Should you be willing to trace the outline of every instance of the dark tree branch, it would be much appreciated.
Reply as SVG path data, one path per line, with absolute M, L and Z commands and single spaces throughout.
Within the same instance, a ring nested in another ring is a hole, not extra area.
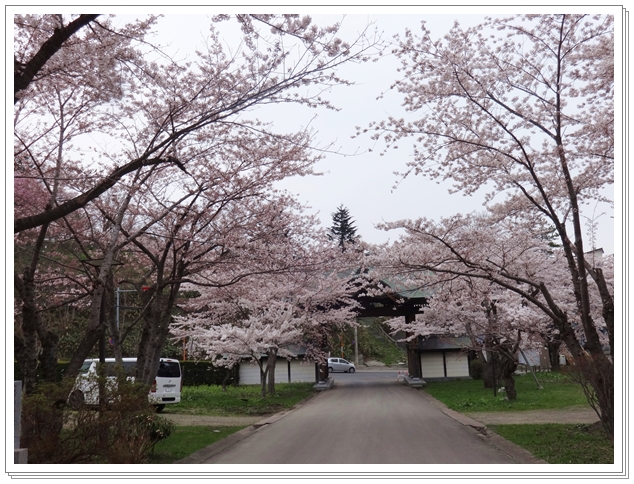
M 81 29 L 97 18 L 100 14 L 83 14 L 63 28 L 56 28 L 50 38 L 44 42 L 36 54 L 25 64 L 23 64 L 14 59 L 14 105 L 18 100 L 17 93 L 27 88 L 49 59 L 60 50 L 64 42 Z

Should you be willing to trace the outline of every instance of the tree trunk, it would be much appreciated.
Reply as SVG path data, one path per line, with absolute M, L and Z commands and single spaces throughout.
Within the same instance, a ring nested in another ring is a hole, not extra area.
M 172 312 L 176 303 L 176 299 L 180 286 L 179 284 L 167 285 L 167 290 L 151 289 L 141 293 L 142 305 L 147 308 L 142 316 L 143 322 L 142 332 L 137 351 L 137 377 L 139 381 L 151 385 L 157 373 L 164 345 L 168 337 L 170 324 L 172 320 Z
M 267 364 L 267 368 L 265 369 L 261 360 L 259 358 L 258 363 L 260 370 L 261 393 L 262 398 L 266 398 L 266 389 L 267 391 L 266 385 L 268 366 L 268 361 Z
M 614 382 L 613 365 L 605 355 L 595 355 L 588 354 L 577 357 L 573 356 L 571 363 L 565 370 L 571 376 L 573 380 L 580 384 L 589 403 L 599 417 L 603 427 L 609 437 L 613 438 L 614 426 L 614 410 L 613 406 L 614 396 Z
M 484 388 L 494 388 L 494 381 L 493 368 L 490 359 L 491 358 L 489 355 L 489 360 L 484 359 L 483 357 L 481 358 L 482 364 L 482 376 Z
M 560 364 L 560 360 L 559 356 L 560 356 L 559 350 L 561 346 L 561 341 L 557 340 L 548 340 L 546 342 L 551 370 L 552 371 L 557 372 L 561 370 Z
M 93 292 L 91 304 L 91 313 L 88 327 L 73 354 L 65 371 L 65 375 L 70 378 L 76 378 L 83 363 L 100 338 L 102 333 L 101 308 L 104 299 L 102 296 L 104 289 L 104 285 L 98 285 Z
M 42 370 L 42 377 L 43 381 L 54 383 L 57 381 L 58 345 L 59 341 L 59 336 L 51 331 L 47 328 L 45 328 L 43 323 L 40 319 L 40 327 L 38 334 L 41 344 L 42 350 L 39 356 L 39 360 Z
M 267 352 L 268 357 L 267 361 L 268 387 L 268 393 L 271 395 L 275 395 L 275 370 L 277 359 L 277 349 L 274 349 Z
M 107 299 L 108 303 L 106 312 L 108 315 L 108 325 L 110 340 L 112 347 L 114 358 L 117 363 L 122 363 L 123 354 L 122 350 L 120 329 L 117 325 L 117 305 L 112 303 L 116 298 L 113 278 L 109 278 L 107 288 L 109 296 Z
M 614 371 L 613 364 L 603 352 L 601 346 L 591 345 L 591 351 L 581 347 L 565 314 L 560 322 L 562 339 L 571 353 L 573 358 L 572 364 L 583 374 L 584 380 L 592 387 L 592 392 L 586 394 L 589 402 L 597 412 L 604 427 L 609 436 L 613 438 L 614 420 Z
M 501 376 L 501 364 L 499 356 L 495 352 L 489 351 L 484 351 L 480 348 L 478 351 L 480 360 L 482 361 L 482 366 L 483 376 L 482 374 L 484 388 L 493 388 L 497 385 L 499 387 L 502 379 Z
M 37 352 L 38 344 L 35 318 L 36 311 L 27 304 L 23 304 L 21 312 L 21 334 L 14 335 L 14 342 L 17 362 L 22 374 L 23 390 L 25 394 L 29 394 L 34 391 L 37 380 Z
M 602 302 L 602 315 L 608 331 L 610 350 L 610 355 L 614 357 L 614 301 L 613 296 L 609 291 L 602 269 L 598 268 L 591 268 L 587 265 L 588 272 L 594 280 L 597 286 Z
M 517 394 L 515 387 L 515 383 L 513 375 L 517 368 L 517 362 L 514 358 L 512 360 L 507 357 L 500 357 L 501 374 L 501 378 L 505 388 L 506 396 L 509 400 L 516 400 Z
M 232 377 L 232 368 L 228 367 L 225 367 L 226 371 L 225 376 L 222 382 L 222 391 L 226 393 L 226 385 L 228 384 Z

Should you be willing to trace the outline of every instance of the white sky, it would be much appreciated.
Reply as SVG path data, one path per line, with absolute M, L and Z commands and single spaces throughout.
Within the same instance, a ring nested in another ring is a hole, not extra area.
M 398 232 L 385 232 L 374 228 L 377 223 L 402 219 L 413 219 L 423 216 L 437 220 L 441 217 L 481 210 L 483 197 L 448 193 L 448 184 L 438 184 L 419 176 L 411 176 L 402 180 L 393 172 L 406 170 L 406 161 L 411 160 L 411 152 L 403 142 L 399 150 L 380 156 L 381 144 L 372 152 L 367 151 L 374 146 L 368 135 L 352 140 L 356 126 L 366 127 L 371 121 L 380 121 L 390 115 L 402 117 L 405 113 L 401 105 L 401 97 L 393 91 L 380 100 L 375 99 L 382 93 L 389 90 L 390 85 L 397 77 L 398 60 L 389 54 L 376 63 L 352 64 L 337 72 L 357 85 L 350 87 L 336 87 L 328 94 L 329 98 L 340 110 L 336 112 L 324 110 L 298 109 L 278 107 L 256 113 L 259 119 L 273 121 L 276 131 L 293 131 L 308 124 L 316 131 L 320 145 L 334 144 L 332 148 L 340 154 L 328 154 L 316 167 L 316 171 L 323 172 L 323 176 L 285 180 L 280 186 L 295 194 L 300 201 L 311 207 L 310 213 L 318 213 L 324 227 L 331 225 L 331 214 L 341 204 L 345 205 L 356 222 L 358 233 L 366 242 L 381 243 L 398 238 Z M 510 8 L 485 11 L 481 8 L 460 8 L 461 12 L 474 12 L 468 15 L 438 14 L 448 9 L 421 8 L 415 11 L 410 7 L 405 14 L 368 14 L 358 10 L 347 14 L 343 22 L 344 30 L 352 37 L 372 21 L 385 40 L 392 40 L 394 34 L 403 34 L 406 27 L 417 31 L 423 18 L 435 37 L 443 36 L 457 19 L 463 27 L 481 23 L 485 13 L 514 13 Z M 207 34 L 210 15 L 215 13 L 198 8 L 188 13 L 172 14 L 170 10 L 158 26 L 160 43 L 170 43 L 177 57 L 185 57 Z M 590 217 L 594 209 L 599 225 L 596 247 L 603 247 L 606 253 L 614 253 L 613 210 L 608 206 L 589 207 L 586 215 Z M 319 25 L 330 24 L 341 20 L 343 13 L 315 14 L 313 10 L 300 12 L 310 14 Z M 539 13 L 546 13 L 545 8 L 540 6 Z

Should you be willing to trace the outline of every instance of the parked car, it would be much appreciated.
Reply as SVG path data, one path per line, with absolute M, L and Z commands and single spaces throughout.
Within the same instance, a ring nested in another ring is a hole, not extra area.
M 328 372 L 340 371 L 345 372 L 354 373 L 356 369 L 354 364 L 344 359 L 340 358 L 328 358 Z
M 179 403 L 181 398 L 182 384 L 182 374 L 179 360 L 160 358 L 158 371 L 148 395 L 149 400 L 155 405 L 157 412 L 162 411 L 167 404 Z M 100 359 L 89 359 L 84 361 L 68 400 L 70 407 L 76 409 L 83 403 L 90 405 L 99 405 L 99 394 L 97 384 L 97 365 Z M 136 369 L 137 358 L 123 358 L 123 369 L 128 379 L 133 380 Z M 115 358 L 106 358 L 106 375 L 109 383 L 116 383 L 116 372 L 117 366 Z

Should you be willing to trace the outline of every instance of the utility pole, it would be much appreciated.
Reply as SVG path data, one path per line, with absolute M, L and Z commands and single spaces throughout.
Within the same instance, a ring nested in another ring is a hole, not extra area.
M 358 367 L 359 363 L 358 354 L 358 337 L 357 328 L 355 325 L 354 330 L 354 345 L 355 363 L 355 367 Z

